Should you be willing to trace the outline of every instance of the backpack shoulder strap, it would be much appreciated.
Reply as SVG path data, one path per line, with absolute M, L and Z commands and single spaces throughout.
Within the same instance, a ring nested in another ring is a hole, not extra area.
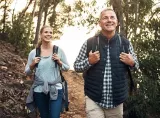
M 129 53 L 129 42 L 126 38 L 122 37 L 118 34 L 119 44 L 120 42 L 120 47 L 123 48 L 123 52 L 128 53 Z M 131 70 L 129 69 L 129 65 L 127 68 L 128 74 L 130 81 L 130 88 L 129 86 L 130 91 L 129 89 L 131 95 L 132 95 L 134 90 L 135 90 L 135 84 L 132 77 Z
M 53 48 L 53 54 L 56 53 L 57 55 L 58 51 L 58 46 L 54 45 Z
M 92 50 L 92 52 L 94 52 L 98 50 L 99 50 L 99 36 L 95 36 L 90 38 L 87 40 L 87 56 L 88 56 L 90 51 Z
M 53 54 L 56 53 L 57 55 L 58 51 L 58 46 L 54 45 L 53 48 Z M 55 67 L 57 67 L 57 62 L 55 60 Z
M 53 47 L 53 54 L 56 53 L 57 54 L 58 53 L 58 49 L 59 47 L 55 45 Z M 63 76 L 61 71 L 60 70 L 60 73 L 61 77 L 63 83 L 65 80 Z M 56 61 L 55 62 L 55 67 L 57 67 L 57 65 L 58 65 Z
M 128 39 L 127 39 L 123 36 L 119 34 L 118 33 L 118 38 L 120 43 L 120 47 L 121 47 L 123 52 L 128 53 L 129 53 L 129 43 Z
M 40 57 L 41 49 L 42 48 L 38 47 L 36 49 L 36 56 L 34 57 Z
M 40 57 L 41 52 L 41 48 L 39 47 L 36 48 L 36 53 L 35 57 Z M 37 69 L 38 66 L 38 63 L 35 65 Z

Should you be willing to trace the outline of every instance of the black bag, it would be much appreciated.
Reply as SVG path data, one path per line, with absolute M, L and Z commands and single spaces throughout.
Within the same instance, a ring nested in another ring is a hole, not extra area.
M 60 69 L 60 73 L 62 81 L 62 88 L 63 92 L 62 107 L 61 111 L 63 114 L 64 111 L 68 111 L 69 110 L 69 106 L 68 93 L 68 87 L 67 82 L 62 74 L 61 70 Z M 37 49 L 36 47 L 36 57 L 40 57 L 41 50 L 39 46 Z M 53 54 L 56 53 L 58 53 L 58 46 L 54 45 L 53 48 Z M 55 67 L 57 67 L 57 65 L 59 64 L 55 63 Z M 38 63 L 37 62 L 36 67 L 38 67 Z

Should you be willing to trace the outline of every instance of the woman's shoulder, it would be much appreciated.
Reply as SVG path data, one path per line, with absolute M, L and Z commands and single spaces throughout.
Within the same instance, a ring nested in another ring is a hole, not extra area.
M 29 54 L 31 56 L 32 54 L 32 56 L 36 54 L 36 49 L 32 49 Z
M 62 52 L 63 51 L 61 47 L 57 45 L 53 45 L 53 51 L 55 49 L 59 52 Z M 56 47 L 57 48 L 55 48 L 55 47 Z

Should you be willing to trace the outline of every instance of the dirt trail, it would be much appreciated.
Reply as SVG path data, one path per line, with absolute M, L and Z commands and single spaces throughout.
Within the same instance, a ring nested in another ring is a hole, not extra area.
M 83 87 L 84 83 L 83 85 L 83 80 L 81 76 L 75 72 L 73 71 L 69 71 L 71 72 L 64 72 L 64 76 L 66 79 L 68 83 L 69 97 L 70 104 L 69 109 L 69 111 L 64 114 L 62 114 L 62 118 L 85 118 L 85 112 L 84 107 L 85 109 L 84 102 L 84 94 Z
M 15 48 L 11 45 L 0 40 L 0 118 L 35 118 L 35 116 L 29 116 L 26 109 L 25 105 L 25 101 L 29 91 L 32 81 L 27 78 L 24 73 L 25 63 L 26 65 L 27 60 L 22 58 L 14 52 Z M 63 72 L 64 78 L 65 76 L 67 83 L 68 81 L 69 99 L 70 103 L 69 107 L 69 111 L 66 112 L 61 115 L 61 118 L 85 118 L 84 101 L 83 80 L 80 74 L 78 74 L 74 71 L 71 70 L 67 72 Z

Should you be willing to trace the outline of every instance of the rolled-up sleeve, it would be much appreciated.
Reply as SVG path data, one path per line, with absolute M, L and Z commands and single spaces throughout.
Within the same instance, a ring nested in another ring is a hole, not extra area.
M 129 48 L 129 52 L 132 56 L 134 60 L 135 63 L 133 67 L 130 67 L 131 70 L 133 70 L 137 69 L 138 71 L 139 67 L 139 63 L 136 55 L 134 52 L 134 49 L 130 41 Z
M 85 41 L 81 48 L 79 53 L 74 63 L 74 67 L 75 71 L 79 72 L 83 72 L 89 68 L 91 67 L 91 63 L 90 65 L 88 59 L 86 52 L 87 54 L 87 41 Z
M 26 65 L 25 70 L 26 75 L 28 75 L 32 74 L 32 70 L 30 68 L 30 64 L 32 63 L 33 59 L 35 56 L 35 50 L 33 50 L 29 53 L 28 60 L 28 61 Z
M 65 54 L 63 50 L 59 48 L 58 52 L 59 51 L 58 53 L 60 53 L 60 58 L 62 62 L 62 65 L 61 70 L 66 71 L 70 69 L 70 67 L 67 59 Z

